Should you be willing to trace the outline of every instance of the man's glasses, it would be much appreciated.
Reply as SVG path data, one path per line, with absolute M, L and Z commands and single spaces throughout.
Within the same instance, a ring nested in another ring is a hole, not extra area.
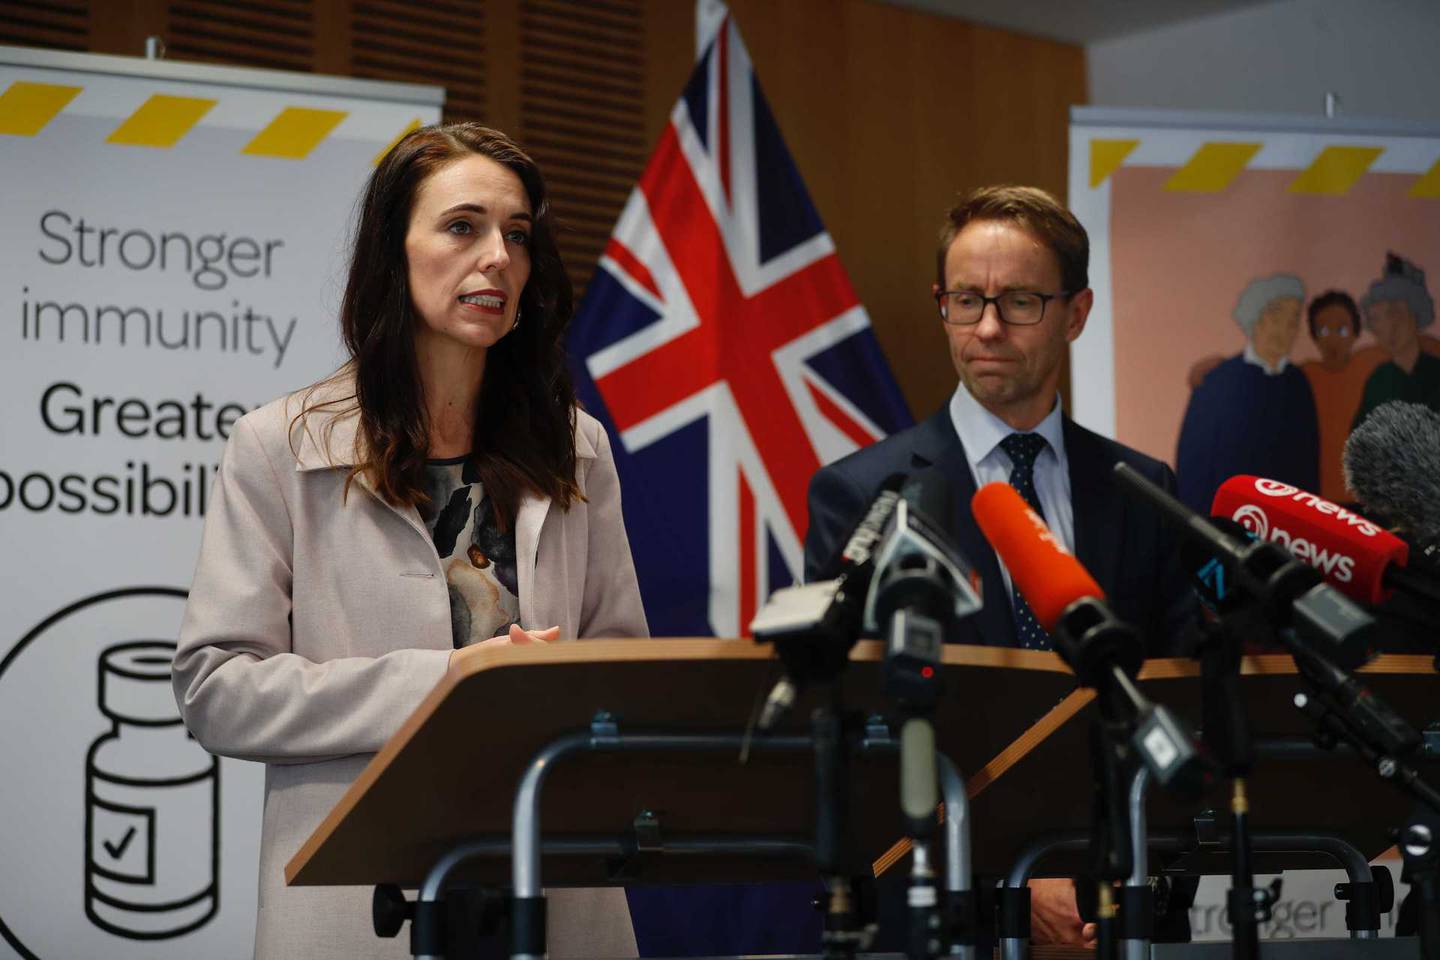
M 994 297 L 987 297 L 972 291 L 939 291 L 935 295 L 941 319 L 949 325 L 974 325 L 980 321 L 987 305 L 993 303 L 1002 322 L 1011 325 L 1033 325 L 1042 322 L 1048 302 L 1057 298 L 1070 296 L 1070 292 L 1047 294 L 1024 291 L 1009 291 Z

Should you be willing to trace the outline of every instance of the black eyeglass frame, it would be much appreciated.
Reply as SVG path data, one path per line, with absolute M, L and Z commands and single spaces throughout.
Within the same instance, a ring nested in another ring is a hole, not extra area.
M 1003 324 L 1017 326 L 1031 326 L 1039 324 L 1043 321 L 1048 304 L 1051 300 L 1070 297 L 1081 291 L 1063 291 L 1051 294 L 1047 294 L 1031 291 L 1012 290 L 993 297 L 988 297 L 973 291 L 963 290 L 940 290 L 933 294 L 943 323 L 955 326 L 976 326 L 983 320 L 986 307 L 991 304 L 995 305 L 997 315 Z M 1040 313 L 1036 320 L 1029 322 L 1014 322 L 1007 319 L 999 302 L 1001 298 L 1017 294 L 1023 294 L 1039 298 L 1042 304 Z M 966 294 L 979 298 L 982 302 L 981 309 L 975 320 L 968 323 L 950 320 L 944 302 L 944 298 L 958 294 Z

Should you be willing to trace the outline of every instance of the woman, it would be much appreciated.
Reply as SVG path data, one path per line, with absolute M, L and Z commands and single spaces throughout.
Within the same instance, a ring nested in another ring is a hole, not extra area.
M 363 199 L 340 320 L 350 361 L 330 379 L 256 410 L 235 424 L 214 493 L 172 673 L 187 728 L 211 752 L 267 763 L 256 956 L 358 958 L 409 955 L 404 940 L 380 941 L 369 931 L 368 889 L 284 887 L 282 868 L 376 751 L 443 676 L 451 660 L 478 646 L 648 633 L 621 514 L 617 477 L 604 428 L 575 407 L 561 344 L 573 299 L 555 244 L 543 182 L 533 162 L 504 135 L 473 123 L 419 129 L 398 142 L 374 171 Z M 563 892 L 552 900 L 551 942 L 554 955 L 635 955 L 623 890 Z
M 1289 360 L 1299 333 L 1305 290 L 1299 277 L 1283 273 L 1252 280 L 1241 294 L 1231 315 L 1246 337 L 1243 351 L 1212 368 L 1192 391 L 1180 430 L 1177 452 L 1178 496 L 1193 509 L 1208 516 L 1216 490 L 1232 475 L 1249 474 L 1282 481 L 1312 492 L 1319 488 L 1319 431 L 1314 400 L 1308 380 Z

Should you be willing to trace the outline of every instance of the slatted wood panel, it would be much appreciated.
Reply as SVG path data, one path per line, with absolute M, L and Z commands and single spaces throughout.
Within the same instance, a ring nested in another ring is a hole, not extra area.
M 521 0 L 521 139 L 544 171 L 562 227 L 561 246 L 578 297 L 582 295 L 628 195 L 643 170 L 647 155 L 645 128 L 644 0 Z
M 168 5 L 167 56 L 177 59 L 299 71 L 313 71 L 315 55 L 314 17 L 311 0 L 176 0 Z
M 353 0 L 351 23 L 352 37 L 351 56 L 352 76 L 374 79 L 444 85 L 448 94 L 443 115 L 446 121 L 483 120 L 487 114 L 484 64 L 486 53 L 484 0 L 428 0 L 424 4 L 403 0 Z
M 0 0 L 0 44 L 8 44 L 84 51 L 88 46 L 89 0 Z

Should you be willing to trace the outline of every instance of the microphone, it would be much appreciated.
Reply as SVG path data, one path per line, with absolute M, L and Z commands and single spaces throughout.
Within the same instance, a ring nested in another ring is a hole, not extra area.
M 787 674 L 774 685 L 763 706 L 757 726 L 768 731 L 793 704 L 802 685 L 815 680 L 828 681 L 843 671 L 851 648 L 860 635 L 869 585 L 875 569 L 874 554 L 901 499 L 900 490 L 906 476 L 898 473 L 888 477 L 835 556 L 825 566 L 829 579 L 778 589 L 757 612 L 749 627 L 756 642 L 774 642 Z
M 907 900 L 909 911 L 909 957 L 929 957 L 941 952 L 939 898 L 930 850 L 940 792 L 932 714 L 944 686 L 941 671 L 943 643 L 959 621 L 982 608 L 979 577 L 935 521 L 951 517 L 952 499 L 947 476 L 933 467 L 919 473 L 906 484 L 875 555 L 875 566 L 864 616 L 867 632 L 878 630 L 885 639 L 884 688 L 898 703 L 903 719 L 900 736 L 900 802 L 913 850 Z M 959 892 L 949 907 L 963 917 L 973 910 L 973 898 Z M 969 876 L 952 878 L 951 891 L 970 891 Z
M 1440 414 L 1421 404 L 1393 401 L 1375 408 L 1349 436 L 1342 451 L 1345 481 L 1368 512 L 1399 528 L 1426 549 L 1440 543 Z
M 1056 650 L 1086 686 L 1098 686 L 1113 663 L 1133 678 L 1144 659 L 1139 638 L 1129 626 L 1118 621 L 1105 603 L 1105 594 L 1086 569 L 1060 544 L 1046 525 L 1009 483 L 995 482 L 979 489 L 972 500 L 972 511 L 982 532 L 1001 558 L 1043 629 L 1056 641 Z
M 1226 533 L 1123 462 L 1115 464 L 1114 473 L 1122 487 L 1148 501 L 1228 569 L 1232 587 L 1262 606 L 1268 619 L 1277 626 L 1292 628 L 1299 641 L 1348 670 L 1365 663 L 1375 651 L 1381 629 L 1373 617 L 1343 594 L 1323 582 L 1320 572 L 1296 559 L 1282 547 L 1267 540 L 1244 540 Z
M 1101 699 L 1102 709 L 1117 701 L 1128 705 L 1134 723 L 1129 743 L 1162 786 L 1181 796 L 1199 796 L 1210 776 L 1211 768 L 1182 725 L 1166 707 L 1150 702 L 1132 682 L 1144 659 L 1139 635 L 1110 610 L 1102 589 L 1076 558 L 1063 548 L 1043 521 L 1011 485 L 996 481 L 981 488 L 972 500 L 972 511 L 981 530 L 1000 557 L 1043 628 L 1052 636 L 1058 653 L 1074 671 L 1080 684 L 1111 694 Z
M 1440 604 L 1440 585 L 1422 574 L 1407 567 L 1410 553 L 1409 543 L 1375 523 L 1343 507 L 1287 484 L 1242 474 L 1225 481 L 1216 492 L 1211 513 L 1238 522 L 1255 539 L 1277 543 L 1320 572 L 1327 582 L 1354 600 L 1373 605 L 1384 604 L 1397 588 Z

